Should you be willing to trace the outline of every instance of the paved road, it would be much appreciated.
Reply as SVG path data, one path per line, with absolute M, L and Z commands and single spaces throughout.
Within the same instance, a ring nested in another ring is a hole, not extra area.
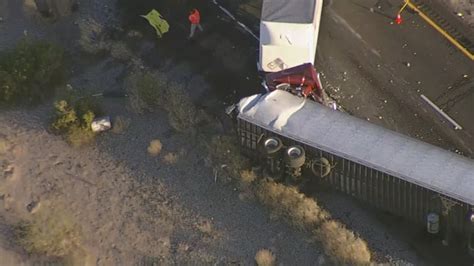
M 474 89 L 472 89 L 472 78 L 474 74 L 474 64 L 450 45 L 435 31 L 425 23 L 416 15 L 405 12 L 403 16 L 405 21 L 402 25 L 391 24 L 392 18 L 399 6 L 397 1 L 389 1 L 393 6 L 386 5 L 380 12 L 372 13 L 368 10 L 372 5 L 374 1 L 361 0 L 348 2 L 332 1 L 326 9 L 321 36 L 321 40 L 318 52 L 323 62 L 330 58 L 343 62 L 353 62 L 352 72 L 357 72 L 370 82 L 364 89 L 366 93 L 370 91 L 376 91 L 387 96 L 389 101 L 397 101 L 401 112 L 407 116 L 417 114 L 423 118 L 424 122 L 418 122 L 408 117 L 397 117 L 397 113 L 387 114 L 395 120 L 393 124 L 403 125 L 405 122 L 414 123 L 411 127 L 419 124 L 427 129 L 427 133 L 414 133 L 427 137 L 430 142 L 438 144 L 437 138 L 448 138 L 456 146 L 472 154 L 474 143 L 473 135 L 474 131 L 474 120 L 470 118 L 474 111 Z M 420 94 L 425 94 L 466 129 L 462 131 L 454 132 L 449 124 L 439 122 L 440 120 L 432 116 L 433 110 L 421 101 Z M 456 83 L 463 79 L 464 74 L 471 85 L 456 88 Z M 434 122 L 433 132 L 438 130 L 439 134 L 432 134 L 430 122 Z M 447 106 L 442 105 L 450 100 L 452 105 Z M 447 148 L 452 145 L 441 144 Z M 403 112 L 407 107 L 409 111 Z M 411 67 L 406 67 L 409 62 Z

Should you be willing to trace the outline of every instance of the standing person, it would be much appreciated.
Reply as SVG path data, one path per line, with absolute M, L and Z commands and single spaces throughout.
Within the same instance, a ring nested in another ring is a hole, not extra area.
M 202 33 L 203 29 L 200 23 L 200 14 L 198 10 L 196 9 L 192 9 L 194 10 L 191 10 L 188 18 L 191 24 L 190 33 L 188 39 L 191 39 L 194 35 L 196 28 L 200 28 L 199 29 Z

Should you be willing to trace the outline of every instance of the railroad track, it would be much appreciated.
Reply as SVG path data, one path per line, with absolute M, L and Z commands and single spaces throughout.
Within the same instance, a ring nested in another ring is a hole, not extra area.
M 457 28 L 453 26 L 442 16 L 431 7 L 423 0 L 411 0 L 410 2 L 413 4 L 421 11 L 440 27 L 461 45 L 472 55 L 474 55 L 474 38 L 466 35 L 460 32 Z

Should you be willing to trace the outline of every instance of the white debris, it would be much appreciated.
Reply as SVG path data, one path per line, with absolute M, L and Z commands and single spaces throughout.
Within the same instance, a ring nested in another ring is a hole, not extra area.
M 411 67 L 411 66 L 410 62 L 406 62 L 405 64 L 407 67 Z
M 111 128 L 111 121 L 109 116 L 104 116 L 106 117 L 100 117 L 93 120 L 91 124 L 91 128 L 93 132 L 100 132 L 108 130 Z
M 469 77 L 466 73 L 465 75 L 464 73 L 463 78 L 468 78 Z
M 383 100 L 384 104 L 385 103 L 389 102 L 387 100 Z
M 383 118 L 382 116 L 378 116 L 378 117 L 381 121 Z
M 419 85 L 423 83 L 421 81 L 417 81 L 417 85 L 418 83 Z

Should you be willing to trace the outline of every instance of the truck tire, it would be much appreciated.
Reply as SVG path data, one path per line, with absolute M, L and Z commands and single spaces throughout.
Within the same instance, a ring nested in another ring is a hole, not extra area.
M 311 170 L 314 175 L 321 178 L 325 177 L 330 174 L 331 169 L 331 165 L 328 159 L 324 158 L 325 157 L 321 157 L 314 160 L 311 166 Z
M 269 157 L 273 157 L 277 156 L 281 149 L 283 145 L 282 141 L 279 138 L 275 137 L 267 137 L 262 143 L 262 151 L 264 156 Z
M 293 168 L 299 168 L 303 166 L 305 162 L 305 151 L 302 147 L 298 145 L 294 145 L 287 148 L 286 153 L 285 151 L 284 161 L 287 166 Z

